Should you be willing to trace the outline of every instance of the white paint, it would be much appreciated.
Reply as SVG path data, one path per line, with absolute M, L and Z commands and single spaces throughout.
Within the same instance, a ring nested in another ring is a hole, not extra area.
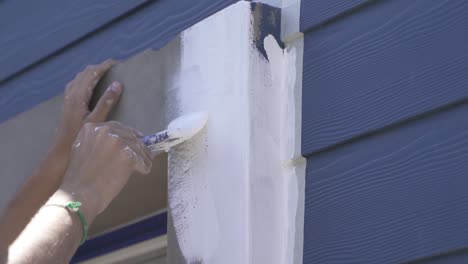
M 174 222 L 175 230 L 182 252 L 188 262 L 235 264 L 242 263 L 297 263 L 302 247 L 302 233 L 303 203 L 304 161 L 300 154 L 300 104 L 298 105 L 298 79 L 296 51 L 295 46 L 283 51 L 271 35 L 264 40 L 269 62 L 253 45 L 253 23 L 249 2 L 239 2 L 192 27 L 183 33 L 181 67 L 173 87 L 177 94 L 173 101 L 177 103 L 177 115 L 198 111 L 208 111 L 211 117 L 205 129 L 191 140 L 173 149 L 169 154 L 169 204 Z
M 195 135 L 200 131 L 201 131 L 206 124 L 208 120 L 208 113 L 204 112 L 197 112 L 179 117 L 172 121 L 168 126 L 167 132 L 170 138 L 177 138 L 183 141 L 189 140 L 191 138 Z
M 168 129 L 139 139 L 149 148 L 153 155 L 157 155 L 163 152 L 167 152 L 173 147 L 192 138 L 195 135 L 201 131 L 206 124 L 208 120 L 208 114 L 205 112 L 196 112 L 179 117 L 172 121 L 168 124 Z
M 286 43 L 286 50 L 290 50 L 294 49 L 296 52 L 295 60 L 288 60 L 288 64 L 295 64 L 295 83 L 288 82 L 289 95 L 288 100 L 295 103 L 290 105 L 289 111 L 293 111 L 290 121 L 294 129 L 289 131 L 289 133 L 294 133 L 294 140 L 289 147 L 293 154 L 290 165 L 295 165 L 293 170 L 291 167 L 291 174 L 296 176 L 290 178 L 289 187 L 297 191 L 297 194 L 293 191 L 289 192 L 288 202 L 289 201 L 288 214 L 290 223 L 296 223 L 290 225 L 289 240 L 290 243 L 287 245 L 294 247 L 289 249 L 289 253 L 293 255 L 294 263 L 298 264 L 303 262 L 303 247 L 305 192 L 305 179 L 306 159 L 301 156 L 302 122 L 302 83 L 303 61 L 303 53 L 304 47 L 303 36 L 291 42 Z M 289 76 L 293 76 L 291 71 Z
M 219 263 L 228 264 L 249 263 L 249 253 L 248 188 L 249 162 L 248 158 L 249 140 L 248 88 L 249 56 L 251 52 L 250 21 L 250 3 L 240 2 L 206 19 L 182 33 L 182 50 L 181 67 L 178 80 L 174 85 L 177 95 L 173 101 L 179 108 L 177 115 L 198 111 L 208 111 L 210 116 L 205 132 L 198 135 L 191 141 L 178 146 L 169 152 L 169 203 L 179 244 L 188 264 L 199 260 L 205 263 Z
M 252 263 L 300 263 L 298 255 L 302 256 L 302 239 L 296 239 L 302 236 L 302 201 L 304 170 L 305 161 L 300 155 L 300 101 L 300 97 L 296 97 L 298 90 L 296 66 L 296 47 L 291 47 L 283 51 L 272 36 L 268 36 L 264 42 L 269 62 L 260 57 L 258 61 L 253 59 L 253 65 L 261 65 L 252 75 L 251 79 L 256 81 L 252 83 L 251 106 L 250 112 L 252 125 L 250 158 L 252 163 L 250 176 L 251 185 L 250 203 L 252 209 L 250 213 L 251 225 L 252 257 Z

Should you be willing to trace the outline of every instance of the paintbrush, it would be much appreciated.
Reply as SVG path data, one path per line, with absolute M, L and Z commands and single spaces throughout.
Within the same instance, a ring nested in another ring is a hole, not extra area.
M 151 151 L 155 155 L 165 152 L 169 151 L 170 148 L 179 144 L 191 138 L 199 132 L 206 125 L 208 118 L 208 114 L 205 112 L 196 112 L 179 117 L 170 122 L 167 129 L 163 131 L 156 133 L 152 135 L 146 136 L 140 139 Z

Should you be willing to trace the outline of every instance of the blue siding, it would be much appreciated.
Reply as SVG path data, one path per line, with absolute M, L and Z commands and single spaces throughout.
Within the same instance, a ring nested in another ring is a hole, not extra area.
M 86 35 L 90 33 L 148 1 L 144 0 L 125 0 L 121 1 L 109 0 L 102 0 L 98 1 L 90 0 L 73 1 L 51 0 L 34 1 L 26 0 L 10 0 L 8 1 L 0 1 L 0 26 L 1 30 L 0 47 L 1 52 L 0 59 L 0 82 L 30 66 L 39 60 L 44 58 Z
M 464 264 L 468 263 L 468 248 L 463 248 L 463 249 L 452 251 L 444 254 L 433 256 L 415 261 L 408 262 L 407 264 Z
M 305 34 L 303 90 L 303 110 L 302 153 L 307 159 L 304 258 L 304 263 L 468 263 L 468 226 L 468 177 L 468 122 L 468 47 L 468 0 L 431 0 L 351 1 L 330 6 L 331 1 L 303 1 L 301 13 L 301 27 Z M 317 25 L 311 5 L 333 7 L 324 23 Z
M 304 263 L 399 263 L 446 252 L 468 246 L 468 176 L 468 122 L 464 122 L 468 115 L 468 104 L 464 104 L 407 124 L 400 127 L 373 135 L 367 138 L 309 158 L 307 164 L 305 227 Z
M 300 30 L 303 32 L 310 30 L 310 29 L 329 22 L 345 14 L 363 6 L 375 0 L 301 0 L 301 7 Z
M 32 67 L 29 67 L 5 81 L 0 83 L 0 123 L 36 105 L 61 93 L 67 83 L 77 72 L 82 70 L 86 65 L 98 63 L 108 58 L 125 59 L 141 51 L 149 48 L 156 49 L 161 48 L 179 32 L 221 9 L 237 1 L 235 0 L 203 0 L 199 1 L 181 0 L 175 2 L 167 0 L 149 1 L 145 6 L 132 13 L 117 20 L 103 28 L 86 36 L 66 47 L 54 53 L 45 60 L 33 63 Z M 10 66 L 0 60 L 0 70 Z M 14 12 L 21 14 L 25 11 L 21 9 Z M 29 46 L 36 46 L 33 41 Z M 42 45 L 52 45 L 53 39 L 51 43 Z
M 468 1 L 432 1 L 424 0 L 414 1 L 396 0 L 374 5 L 324 28 L 305 35 L 304 93 L 304 117 L 303 128 L 307 136 L 303 142 L 303 153 L 307 155 L 320 150 L 427 112 L 463 99 L 468 98 L 467 79 L 468 65 L 468 36 L 467 32 L 468 18 Z

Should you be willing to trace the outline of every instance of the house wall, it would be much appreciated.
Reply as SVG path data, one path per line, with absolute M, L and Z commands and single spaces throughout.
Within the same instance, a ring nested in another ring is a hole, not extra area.
M 304 263 L 463 263 L 467 261 L 468 231 L 465 224 L 468 219 L 467 164 L 468 150 L 468 103 L 468 50 L 466 29 L 468 25 L 468 5 L 466 1 L 451 0 L 447 1 L 405 0 L 383 1 L 313 1 L 302 1 L 301 16 L 301 30 L 304 34 L 302 153 L 307 159 L 305 206 Z
M 468 113 L 467 94 L 468 51 L 466 29 L 468 25 L 468 7 L 466 1 L 404 0 L 382 1 L 360 0 L 312 0 L 300 2 L 300 30 L 295 30 L 295 17 L 291 15 L 299 1 L 263 1 L 283 8 L 283 21 L 290 21 L 282 31 L 286 46 L 304 47 L 302 86 L 302 155 L 307 158 L 304 230 L 304 263 L 385 263 L 406 262 L 429 263 L 459 263 L 467 260 L 467 242 L 468 198 L 465 191 L 468 147 L 466 140 L 468 126 L 463 121 Z M 81 1 L 72 4 L 53 0 L 35 2 L 19 0 L 0 2 L 0 22 L 2 29 L 0 64 L 0 129 L 7 135 L 22 130 L 26 138 L 31 127 L 23 116 L 46 116 L 51 110 L 40 103 L 57 102 L 67 82 L 86 65 L 99 62 L 110 57 L 123 60 L 147 48 L 159 49 L 182 30 L 236 1 L 214 0 L 193 1 L 189 0 L 169 1 Z M 21 174 L 3 176 L 1 191 L 3 204 L 29 174 L 38 157 L 29 156 L 22 160 L 9 160 L 9 168 L 23 167 Z M 41 139 L 51 138 L 51 128 L 41 131 Z M 11 140 L 4 136 L 2 147 Z M 22 19 L 25 10 L 29 10 L 27 19 Z M 43 151 L 43 147 L 33 153 Z
M 157 12 L 166 12 L 163 14 L 171 13 L 167 10 L 161 11 L 161 6 L 155 7 L 160 2 L 149 1 L 130 7 L 128 13 L 116 14 L 114 18 L 108 18 L 109 23 L 103 20 L 102 27 L 92 25 L 100 29 L 90 29 L 87 35 L 72 40 L 62 48 L 54 52 L 50 51 L 44 53 L 38 61 L 13 74 L 5 73 L 4 82 L 14 88 L 8 89 L 8 95 L 18 100 L 13 108 L 8 106 L 9 101 L 5 101 L 3 107 L 12 113 L 8 117 L 5 112 L 4 120 L 8 120 L 3 123 L 6 128 L 16 130 L 10 124 L 18 119 L 24 120 L 20 122 L 23 127 L 28 127 L 28 120 L 37 119 L 38 112 L 41 116 L 41 119 L 51 120 L 50 116 L 54 116 L 58 113 L 60 98 L 55 96 L 61 92 L 61 88 L 54 88 L 57 90 L 40 90 L 33 94 L 28 94 L 24 82 L 34 80 L 34 76 L 47 76 L 48 84 L 46 88 L 62 85 L 62 80 L 70 80 L 60 75 L 73 74 L 81 68 L 73 65 L 77 59 L 83 64 L 94 63 L 100 61 L 93 57 L 108 57 L 104 55 L 105 46 L 117 53 L 117 58 L 121 57 L 125 58 L 148 47 L 159 47 L 167 43 L 168 39 L 164 39 L 159 33 L 164 32 L 165 28 L 170 28 L 170 23 L 161 26 L 156 22 L 159 22 Z M 244 21 L 246 26 L 240 34 L 242 37 L 241 41 L 242 47 L 232 47 L 239 49 L 241 54 L 248 55 L 256 55 L 253 58 L 246 56 L 242 58 L 242 62 L 246 62 L 249 68 L 256 71 L 257 74 L 251 74 L 250 71 L 246 71 L 241 68 L 243 63 L 233 64 L 232 68 L 240 69 L 244 77 L 249 78 L 249 83 L 239 83 L 234 91 L 252 91 L 255 97 L 250 98 L 250 95 L 243 94 L 246 103 L 254 109 L 251 113 L 255 113 L 256 116 L 247 115 L 243 122 L 249 127 L 260 127 L 261 123 L 257 122 L 259 117 L 264 117 L 269 119 L 268 124 L 275 127 L 275 130 L 269 131 L 264 126 L 261 134 L 258 129 L 246 130 L 242 132 L 255 136 L 253 142 L 267 143 L 271 147 L 275 146 L 280 143 L 283 144 L 282 140 L 277 139 L 283 136 L 287 136 L 293 138 L 296 131 L 292 129 L 292 135 L 285 133 L 281 123 L 277 121 L 276 115 L 272 115 L 269 111 L 277 111 L 277 104 L 272 104 L 273 100 L 265 100 L 263 96 L 263 90 L 258 88 L 267 88 L 275 90 L 275 94 L 273 99 L 277 99 L 281 101 L 283 97 L 277 95 L 276 93 L 282 92 L 282 83 L 290 80 L 283 79 L 283 73 L 290 68 L 284 63 L 289 57 L 289 52 L 295 56 L 294 50 L 295 46 L 290 46 L 291 50 L 284 51 L 276 44 L 276 40 L 280 40 L 279 36 L 270 39 L 271 55 L 278 61 L 275 63 L 268 64 L 267 52 L 264 47 L 264 39 L 268 33 L 274 33 L 268 30 L 272 29 L 279 32 L 279 28 L 271 27 L 266 30 L 260 25 L 262 18 L 276 26 L 275 21 L 280 18 L 276 16 L 263 16 L 268 14 L 268 12 L 262 13 L 261 9 L 255 9 L 254 13 L 257 20 L 253 24 L 249 24 L 250 20 L 250 12 L 254 9 L 252 4 L 252 10 L 249 4 L 243 3 L 244 16 L 238 18 Z M 253 263 L 257 262 L 268 257 L 277 261 L 284 261 L 292 258 L 293 247 L 288 246 L 293 245 L 299 248 L 298 244 L 294 243 L 295 233 L 294 225 L 290 226 L 284 223 L 295 223 L 295 213 L 297 205 L 295 200 L 296 196 L 288 197 L 281 183 L 284 182 L 290 184 L 295 187 L 294 177 L 278 177 L 282 172 L 274 170 L 275 176 L 261 173 L 261 167 L 253 167 L 247 167 L 246 184 L 242 189 L 246 194 L 241 200 L 246 202 L 239 206 L 246 209 L 241 213 L 245 213 L 247 220 L 241 220 L 247 224 L 253 224 L 255 228 L 251 231 L 256 235 L 252 235 L 247 228 L 242 228 L 245 235 L 246 241 L 252 241 L 256 247 L 251 249 L 263 248 L 260 250 L 244 250 L 245 259 L 250 258 Z M 273 151 L 262 154 L 263 150 L 261 147 L 250 147 L 249 141 L 244 141 L 248 153 L 238 152 L 240 156 L 249 153 L 256 159 L 255 161 L 264 160 L 265 167 L 274 168 L 279 168 L 284 165 L 281 161 L 286 161 L 292 163 L 285 166 L 288 169 L 294 169 L 295 163 L 294 157 L 298 154 L 297 142 L 292 143 L 292 153 L 289 153 L 289 149 L 285 148 L 288 153 L 284 155 Z M 270 225 L 276 230 L 270 230 L 266 229 L 261 217 L 265 209 L 263 205 L 268 204 L 268 197 L 275 197 L 275 204 L 268 210 L 269 215 L 274 216 L 280 215 Z M 192 37 L 199 40 L 194 42 L 199 44 L 192 54 L 197 55 L 197 50 L 202 49 L 210 50 L 205 47 L 206 40 L 203 36 L 209 37 L 217 37 L 211 35 L 209 29 L 204 29 L 201 37 L 196 36 Z M 233 212 L 225 210 L 226 214 L 220 223 L 227 225 L 231 219 L 234 224 L 223 228 L 223 232 L 232 232 L 231 227 L 236 227 L 236 220 L 242 215 L 237 215 L 237 218 L 225 217 Z M 220 29 L 225 36 L 231 37 L 230 30 L 236 26 L 236 21 L 231 19 L 230 23 L 221 25 Z M 223 56 L 228 55 L 231 50 L 228 50 L 223 39 L 220 43 L 220 47 L 226 49 L 220 54 L 214 58 L 223 64 Z M 271 239 L 270 241 L 273 247 L 262 246 L 263 242 L 260 238 L 267 235 L 273 238 L 285 238 L 283 239 Z M 45 106 L 45 110 L 39 110 L 28 98 L 28 96 L 36 100 L 35 103 L 42 102 L 41 106 Z M 293 107 L 295 99 L 293 91 L 287 102 Z M 48 129 L 41 138 L 47 136 L 50 140 L 51 136 L 52 125 Z M 273 251 L 280 257 L 276 258 L 269 256 L 269 249 L 278 249 Z M 264 159 L 263 155 L 275 158 L 275 163 L 268 163 L 269 159 Z M 184 47 L 184 54 L 187 55 L 186 51 L 191 49 L 192 45 L 189 41 L 189 45 Z M 249 194 L 255 197 L 254 202 L 250 205 Z M 258 48 L 255 53 L 251 53 L 252 44 Z M 294 82 L 295 75 L 300 74 L 300 71 L 292 73 L 292 82 Z M 259 105 L 254 103 L 250 104 L 250 99 L 255 99 L 259 101 Z M 56 32 L 61 32 L 59 28 L 47 33 L 52 35 Z M 184 78 L 191 72 L 183 68 Z M 278 213 L 286 210 L 290 210 L 292 217 L 288 214 Z M 24 110 L 30 110 L 17 115 L 13 119 L 11 116 Z M 101 8 L 91 6 L 89 10 L 97 11 Z M 229 244 L 225 244 L 223 250 L 230 251 Z M 196 63 L 205 60 L 207 56 L 192 62 Z M 271 188 L 262 183 L 269 183 L 273 184 L 275 188 Z M 29 153 L 27 157 L 38 156 L 37 153 Z M 298 26 L 298 16 L 295 16 L 294 24 Z M 209 8 L 214 2 L 204 5 L 205 9 Z M 223 257 L 223 252 L 217 252 L 219 259 Z M 245 161 L 249 162 L 250 156 L 242 157 Z M 23 172 L 22 178 L 27 177 L 29 173 Z M 286 109 L 293 112 L 297 111 L 297 108 Z M 255 184 L 255 188 L 249 187 L 249 183 Z M 264 137 L 264 132 L 269 132 L 268 137 Z M 290 115 L 284 115 L 282 118 L 288 119 Z M 237 202 L 231 199 L 229 200 L 233 205 Z M 121 103 L 128 106 L 125 102 L 126 96 Z M 25 169 L 31 169 L 33 162 Z M 255 38 L 251 38 L 251 33 L 255 33 Z M 290 65 L 294 69 L 295 60 Z M 186 82 L 190 79 L 182 78 L 182 81 Z M 297 120 L 291 120 L 293 124 L 297 124 Z M 231 177 L 232 183 L 238 180 Z M 293 84 L 290 88 L 293 90 L 296 88 Z M 222 193 L 218 190 L 218 199 Z M 233 110 L 237 110 L 236 105 L 233 105 Z M 45 141 L 42 141 L 42 146 L 45 147 Z M 178 32 L 174 30 L 172 37 Z M 297 188 L 293 192 L 297 196 Z M 281 246 L 287 244 L 287 249 Z M 40 12 L 33 17 L 36 17 L 42 13 Z M 291 209 L 286 205 L 292 204 Z M 50 46 L 46 45 L 44 47 L 50 49 Z M 182 19 L 173 19 L 178 22 Z M 245 111 L 250 111 L 250 108 L 246 108 Z M 285 229 L 280 229 L 284 226 L 288 227 Z M 77 70 L 68 69 L 75 67 Z M 297 1 L 295 7 L 299 7 Z M 222 76 L 223 72 L 216 76 Z M 221 85 L 215 88 L 223 88 Z M 51 98 L 50 101 L 42 101 Z M 255 210 L 260 207 L 263 210 Z M 207 17 L 209 12 L 204 13 Z M 29 118 L 22 118 L 26 115 Z M 299 29 L 295 29 L 297 34 Z M 76 36 L 77 32 L 71 36 Z M 219 79 L 213 78 L 217 82 Z M 223 82 L 226 78 L 221 78 Z M 145 90 L 141 86 L 139 89 Z M 226 156 L 226 160 L 231 156 Z M 15 168 L 13 163 L 11 168 Z M 297 8 L 296 15 L 299 13 Z M 255 27 L 255 30 L 249 31 Z M 233 122 L 231 125 L 236 126 Z M 210 78 L 207 82 L 211 82 Z M 37 79 L 36 83 L 40 83 Z M 19 85 L 17 89 L 15 85 Z M 287 200 L 291 197 L 291 201 Z M 29 56 L 34 59 L 34 56 Z M 302 57 L 301 52 L 299 56 Z M 133 120 L 126 120 L 130 122 Z

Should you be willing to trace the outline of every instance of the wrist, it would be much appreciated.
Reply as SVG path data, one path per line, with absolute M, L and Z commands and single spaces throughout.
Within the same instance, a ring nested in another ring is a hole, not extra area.
M 79 202 L 82 204 L 79 210 L 80 210 L 84 217 L 88 225 L 91 225 L 98 213 L 97 207 L 91 199 L 83 192 L 75 191 L 71 191 L 66 188 L 60 187 L 56 192 L 49 200 L 46 204 L 56 204 L 65 205 L 70 202 Z
M 48 154 L 53 157 L 59 159 L 68 161 L 69 157 L 71 153 L 72 142 L 62 139 L 59 138 L 54 141 L 50 147 L 49 150 Z
M 56 170 L 60 171 L 60 174 L 63 176 L 68 165 L 71 153 L 71 147 L 66 145 L 67 144 L 56 142 L 55 142 L 49 147 L 45 161 Z

